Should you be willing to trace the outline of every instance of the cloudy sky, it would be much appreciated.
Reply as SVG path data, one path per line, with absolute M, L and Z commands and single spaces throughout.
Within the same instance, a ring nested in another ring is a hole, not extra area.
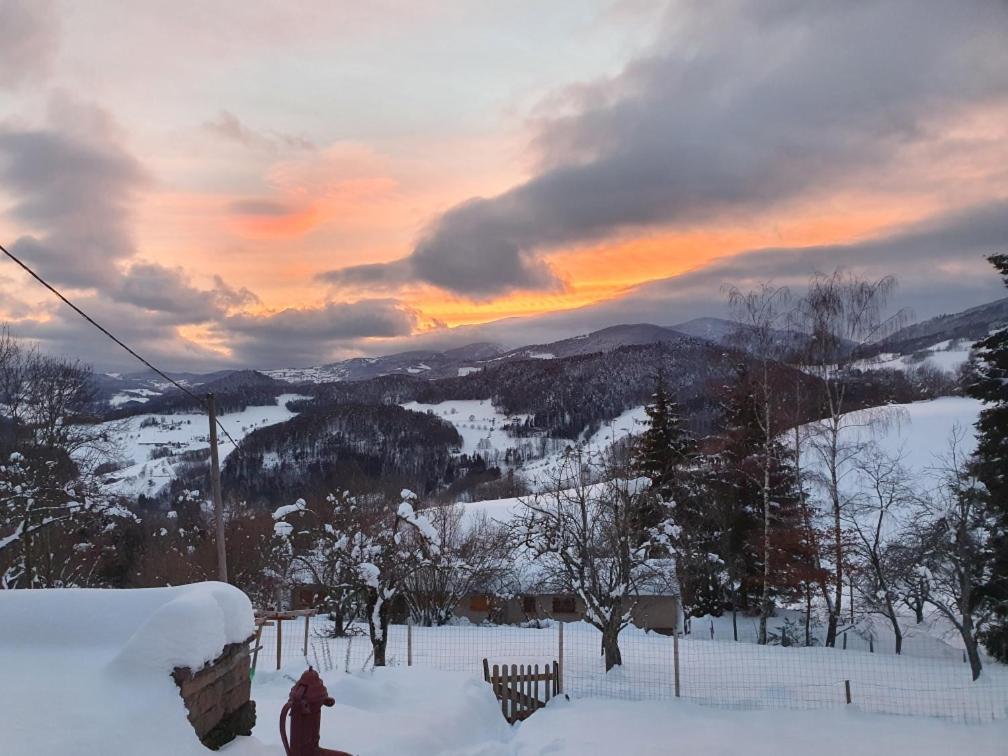
M 922 318 L 999 298 L 1005 292 L 982 256 L 1008 246 L 1008 5 L 1002 0 L 900 0 L 873 2 L 574 0 L 310 2 L 0 0 L 0 240 L 122 337 L 169 369 L 314 365 L 345 356 L 491 340 L 514 344 L 547 341 L 623 321 L 671 324 L 697 316 L 725 314 L 720 287 L 772 281 L 800 287 L 810 274 L 841 266 L 870 275 L 898 275 L 898 302 Z M 133 365 L 8 262 L 0 261 L 0 317 L 18 334 L 109 369 Z

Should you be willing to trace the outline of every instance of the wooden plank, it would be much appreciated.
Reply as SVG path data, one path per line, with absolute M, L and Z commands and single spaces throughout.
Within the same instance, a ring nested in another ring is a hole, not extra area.
M 484 678 L 487 683 L 491 682 L 491 677 L 490 675 L 488 662 L 487 658 L 483 658 L 483 663 L 482 661 L 483 666 Z
M 261 642 L 262 625 L 257 627 L 256 631 L 252 664 L 252 671 L 254 675 L 256 669 L 258 654 L 261 647 L 260 640 Z
M 534 709 L 538 709 L 540 704 L 539 695 L 539 666 L 537 663 L 534 667 Z
M 501 702 L 503 716 L 507 719 L 508 715 L 508 706 L 506 698 L 503 694 L 503 686 L 505 674 L 500 674 L 498 670 L 498 666 L 496 663 L 493 667 L 493 675 L 496 682 L 495 693 Z

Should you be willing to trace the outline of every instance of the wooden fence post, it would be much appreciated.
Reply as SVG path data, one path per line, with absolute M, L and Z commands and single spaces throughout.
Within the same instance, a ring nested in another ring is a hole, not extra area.
M 558 621 L 558 692 L 564 692 L 563 674 L 564 664 L 564 624 L 562 621 Z
M 680 668 L 679 641 L 678 634 L 676 631 L 673 635 L 673 649 L 674 671 L 674 693 L 676 698 L 680 698 Z
M 847 704 L 851 704 L 852 700 L 850 682 L 850 680 L 845 680 L 845 695 Z
M 407 623 L 407 665 L 412 667 L 413 653 L 412 624 L 408 618 Z

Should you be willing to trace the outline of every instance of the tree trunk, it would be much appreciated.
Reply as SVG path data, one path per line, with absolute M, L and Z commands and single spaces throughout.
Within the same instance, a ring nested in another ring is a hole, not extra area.
M 367 607 L 370 639 L 372 643 L 374 667 L 382 667 L 386 665 L 386 650 L 388 637 L 389 615 L 389 605 L 387 600 L 382 600 L 377 610 L 377 619 L 375 615 L 375 607 L 379 599 L 375 596 L 369 598 Z
M 893 628 L 895 640 L 895 651 L 896 655 L 901 655 L 903 636 L 894 607 L 888 597 L 886 601 L 887 609 L 887 615 Z
M 607 672 L 615 666 L 622 666 L 622 661 L 621 652 L 618 643 L 618 637 L 620 629 L 619 624 L 610 623 L 602 632 L 602 648 L 605 661 L 605 668 Z
M 811 622 L 810 618 L 811 614 L 811 587 L 806 583 L 806 608 L 804 628 L 805 642 L 806 647 L 811 647 Z
M 758 644 L 767 645 L 767 621 L 770 611 L 770 482 L 771 448 L 772 436 L 770 430 L 770 404 L 768 396 L 765 400 L 765 419 L 766 441 L 764 447 L 763 491 L 763 582 L 760 609 L 759 635 Z M 767 379 L 765 363 L 764 362 L 764 383 Z
M 972 674 L 972 679 L 975 681 L 979 678 L 982 670 L 982 664 L 978 650 L 978 645 L 974 630 L 972 616 L 965 612 L 962 618 L 960 629 L 960 633 L 964 643 Z

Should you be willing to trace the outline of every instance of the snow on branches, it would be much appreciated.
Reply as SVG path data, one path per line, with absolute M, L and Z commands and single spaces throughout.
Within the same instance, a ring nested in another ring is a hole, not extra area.
M 438 533 L 427 517 L 415 511 L 416 494 L 404 488 L 397 506 L 393 507 L 378 496 L 352 497 L 346 491 L 340 496 L 329 495 L 325 504 L 309 518 L 305 530 L 306 542 L 299 551 L 305 564 L 319 576 L 325 573 L 336 579 L 341 587 L 351 594 L 362 595 L 376 666 L 384 666 L 391 604 L 401 593 L 408 576 L 439 559 L 441 543 Z M 282 507 L 284 518 L 302 517 L 309 509 L 301 502 L 291 507 Z M 287 523 L 294 530 L 293 525 L 281 519 L 275 524 Z

